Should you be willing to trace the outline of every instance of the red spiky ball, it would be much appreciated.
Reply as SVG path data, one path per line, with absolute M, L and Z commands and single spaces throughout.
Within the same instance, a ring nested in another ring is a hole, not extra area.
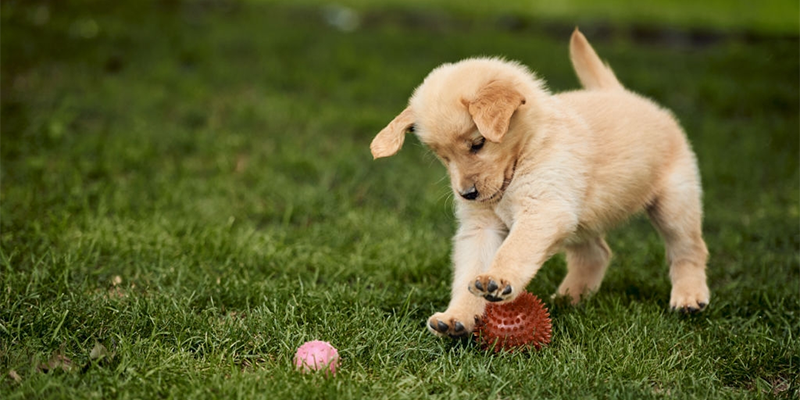
M 514 300 L 505 304 L 492 303 L 488 304 L 484 315 L 477 325 L 474 335 L 478 343 L 485 349 L 493 349 L 496 353 L 501 350 L 512 351 L 524 351 L 532 347 L 538 350 L 549 343 L 551 339 L 552 326 L 548 311 L 540 299 L 531 293 L 523 292 Z

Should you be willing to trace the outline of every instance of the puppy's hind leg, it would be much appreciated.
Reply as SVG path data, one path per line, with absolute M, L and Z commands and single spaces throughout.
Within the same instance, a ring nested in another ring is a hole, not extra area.
M 568 272 L 557 291 L 556 295 L 570 297 L 573 304 L 578 303 L 582 298 L 598 290 L 601 284 L 612 254 L 605 240 L 601 237 L 596 237 L 580 243 L 567 245 L 566 249 Z
M 650 218 L 665 242 L 666 252 L 670 265 L 670 275 L 672 286 L 670 305 L 672 309 L 684 312 L 696 312 L 705 308 L 709 302 L 710 295 L 706 280 L 706 263 L 708 256 L 708 251 L 702 236 L 702 213 L 700 180 L 696 165 L 692 162 L 679 163 L 677 168 L 668 176 L 666 183 L 648 210 Z

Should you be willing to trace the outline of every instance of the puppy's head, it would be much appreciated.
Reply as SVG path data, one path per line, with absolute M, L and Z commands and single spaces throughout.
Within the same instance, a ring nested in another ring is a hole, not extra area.
M 527 129 L 524 115 L 543 92 L 539 83 L 526 68 L 500 59 L 468 59 L 455 64 L 445 64 L 432 71 L 412 96 L 407 107 L 376 136 L 371 145 L 372 154 L 376 158 L 392 156 L 401 148 L 406 132 L 413 132 L 432 150 L 447 168 L 454 192 L 465 200 L 488 203 L 499 200 L 512 179 Z

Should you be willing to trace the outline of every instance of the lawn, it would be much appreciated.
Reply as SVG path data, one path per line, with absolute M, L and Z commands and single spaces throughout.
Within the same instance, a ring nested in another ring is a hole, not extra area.
M 85 2 L 0 2 L 2 58 L 2 119 L 0 143 L 0 398 L 389 398 L 525 399 L 530 398 L 796 398 L 800 393 L 800 121 L 800 56 L 795 3 L 787 2 L 775 19 L 723 13 L 710 29 L 688 13 L 636 24 L 636 8 L 610 19 L 603 13 L 538 16 L 511 8 L 495 15 L 465 6 L 424 9 L 418 4 L 351 1 L 357 10 L 320 6 L 320 2 L 197 1 Z M 643 216 L 608 235 L 614 258 L 600 292 L 576 308 L 549 299 L 566 271 L 560 255 L 546 264 L 527 289 L 547 301 L 553 320 L 553 342 L 540 352 L 489 354 L 471 343 L 437 339 L 424 329 L 428 316 L 447 307 L 454 205 L 444 169 L 426 149 L 411 137 L 397 157 L 373 161 L 368 148 L 372 137 L 403 108 L 412 90 L 436 65 L 479 54 L 500 55 L 523 62 L 545 78 L 553 92 L 578 88 L 566 51 L 573 18 L 627 87 L 657 100 L 678 115 L 698 156 L 704 184 L 705 236 L 711 254 L 708 269 L 712 300 L 707 312 L 683 316 L 667 310 L 670 288 L 661 240 Z M 331 378 L 294 372 L 291 360 L 298 345 L 315 338 L 331 342 L 343 357 L 339 373 Z

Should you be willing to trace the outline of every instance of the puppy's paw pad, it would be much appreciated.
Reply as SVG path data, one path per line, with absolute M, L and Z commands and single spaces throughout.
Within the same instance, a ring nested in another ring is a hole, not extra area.
M 437 313 L 429 319 L 427 325 L 429 330 L 436 335 L 442 337 L 458 338 L 465 337 L 472 333 L 475 323 L 476 316 L 472 318 L 472 321 L 462 320 L 448 316 L 442 313 Z
M 674 311 L 679 312 L 683 314 L 691 314 L 698 313 L 702 311 L 707 307 L 707 303 L 703 302 L 697 302 L 693 304 L 677 305 L 671 305 L 671 309 Z
M 516 294 L 512 285 L 507 280 L 495 278 L 489 275 L 480 275 L 470 284 L 469 289 L 470 292 L 477 296 L 482 297 L 491 302 L 498 302 L 507 301 L 513 299 Z

